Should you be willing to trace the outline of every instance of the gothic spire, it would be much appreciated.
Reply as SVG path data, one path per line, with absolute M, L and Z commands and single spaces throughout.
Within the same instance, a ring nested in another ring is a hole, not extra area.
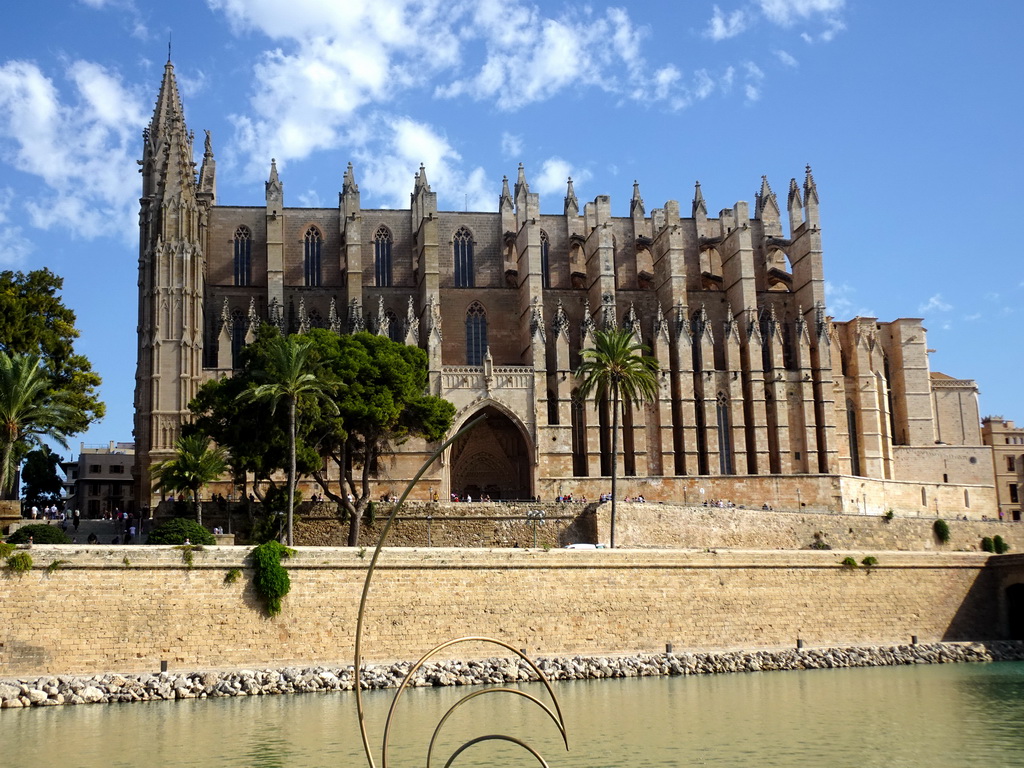
M 567 185 L 567 191 L 564 200 L 564 215 L 579 215 L 579 203 L 575 193 L 572 178 L 568 176 Z
M 506 209 L 511 210 L 513 207 L 513 203 L 508 182 L 508 178 L 506 174 L 503 178 L 501 193 L 499 199 L 499 210 Z
M 430 187 L 428 182 L 424 164 L 422 162 L 420 165 L 419 171 L 416 175 L 415 180 L 415 190 L 426 189 L 426 191 L 430 191 Z
M 811 167 L 808 163 L 805 170 L 805 176 L 804 191 L 807 202 L 810 203 L 812 196 L 815 203 L 819 203 L 815 182 L 812 173 Z
M 342 194 L 351 194 L 358 193 L 359 189 L 354 178 L 354 172 L 352 163 L 348 162 L 346 170 L 343 179 L 343 185 Z
M 515 197 L 518 199 L 521 191 L 528 193 L 529 191 L 529 187 L 525 175 L 525 171 L 523 163 L 519 163 L 518 170 L 517 179 L 514 190 Z
M 276 163 L 276 159 L 272 158 L 268 182 L 265 183 L 266 197 L 267 202 L 277 201 L 283 204 L 283 185 L 280 180 Z
M 765 218 L 766 213 L 769 218 L 778 218 L 780 213 L 776 196 L 771 188 L 766 175 L 762 175 L 761 180 L 761 186 L 759 192 L 755 195 L 756 205 L 756 218 Z
M 630 205 L 630 215 L 633 216 L 637 215 L 637 210 L 639 210 L 639 216 L 643 217 L 645 213 L 644 202 L 640 194 L 639 185 L 637 180 L 634 180 L 632 197 Z
M 695 182 L 695 192 L 692 205 L 692 216 L 696 218 L 698 211 L 706 217 L 707 213 L 707 209 L 701 189 L 700 181 Z
M 148 135 L 156 147 L 162 140 L 166 140 L 169 133 L 176 129 L 185 130 L 184 112 L 177 85 L 172 62 L 169 60 L 165 65 L 163 77 L 155 106 L 154 113 L 148 128 Z

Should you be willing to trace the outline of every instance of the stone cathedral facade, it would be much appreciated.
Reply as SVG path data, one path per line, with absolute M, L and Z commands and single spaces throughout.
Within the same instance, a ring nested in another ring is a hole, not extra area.
M 607 195 L 581 205 L 569 179 L 560 214 L 543 213 L 521 165 L 515 183 L 502 182 L 495 212 L 440 211 L 423 166 L 412 178 L 409 209 L 363 209 L 353 166 L 344 171 L 337 208 L 286 207 L 284 185 L 272 160 L 262 202 L 253 206 L 217 205 L 215 157 L 208 134 L 197 163 L 193 135 L 186 126 L 172 65 L 167 63 L 152 121 L 144 135 L 140 228 L 138 361 L 135 430 L 139 499 L 149 498 L 151 464 L 169 456 L 196 389 L 210 377 L 230 375 L 239 352 L 264 321 L 294 333 L 320 326 L 341 334 L 367 330 L 427 350 L 431 390 L 457 406 L 456 428 L 483 411 L 490 418 L 450 448 L 417 492 L 511 498 L 596 497 L 608 490 L 610 417 L 607 409 L 577 399 L 573 372 L 598 327 L 629 327 L 658 360 L 661 386 L 656 402 L 625 413 L 619 462 L 622 494 L 695 502 L 726 498 L 746 505 L 873 513 L 898 511 L 978 517 L 995 509 L 991 456 L 981 439 L 975 383 L 930 372 L 925 331 L 919 319 L 834 321 L 827 313 L 818 191 L 810 169 L 779 198 L 764 177 L 752 205 L 742 201 L 711 216 L 699 184 L 685 210 L 674 200 L 649 211 L 635 183 L 627 217 L 613 216 Z M 399 489 L 431 450 L 411 440 L 379 479 L 382 490 Z

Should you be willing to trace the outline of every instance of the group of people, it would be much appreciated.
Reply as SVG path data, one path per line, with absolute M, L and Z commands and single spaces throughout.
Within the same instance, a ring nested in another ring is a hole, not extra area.
M 573 502 L 584 503 L 588 502 L 586 496 L 574 497 L 571 493 L 557 496 L 555 499 L 556 503 L 571 503 Z

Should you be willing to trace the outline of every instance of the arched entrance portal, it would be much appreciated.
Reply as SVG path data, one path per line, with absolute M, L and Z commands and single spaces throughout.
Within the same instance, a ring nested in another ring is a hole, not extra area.
M 1024 583 L 1010 585 L 1005 591 L 1007 611 L 1007 624 L 1009 639 L 1016 640 L 1024 640 Z
M 530 453 L 521 427 L 501 411 L 491 405 L 479 411 L 487 415 L 486 419 L 452 445 L 450 457 L 450 489 L 462 498 L 468 494 L 475 500 L 486 494 L 492 499 L 525 499 L 533 497 L 532 489 Z

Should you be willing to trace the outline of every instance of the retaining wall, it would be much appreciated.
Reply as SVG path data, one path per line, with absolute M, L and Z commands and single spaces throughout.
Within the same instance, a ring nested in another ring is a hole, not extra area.
M 1000 612 L 997 579 L 986 555 L 969 553 L 850 552 L 857 560 L 876 553 L 878 566 L 851 570 L 840 565 L 845 552 L 744 552 L 394 548 L 383 552 L 370 595 L 363 645 L 367 661 L 414 659 L 439 642 L 468 635 L 491 635 L 535 655 L 659 652 L 670 641 L 678 653 L 691 649 L 747 649 L 792 647 L 798 638 L 812 647 L 904 643 L 916 634 L 921 642 L 999 639 L 1006 634 L 1006 621 Z M 194 553 L 193 567 L 186 567 L 180 550 L 168 547 L 36 546 L 29 550 L 35 565 L 28 573 L 0 572 L 0 676 L 156 671 L 164 660 L 171 670 L 340 663 L 351 661 L 359 596 L 371 552 L 344 548 L 302 548 L 286 564 L 293 585 L 279 617 L 267 618 L 252 586 L 244 547 L 211 547 Z M 471 658 L 495 655 L 495 648 L 474 645 L 451 647 L 448 657 Z M 225 578 L 231 568 L 245 568 L 241 579 L 230 584 Z M 54 571 L 46 567 L 55 560 L 65 561 Z

